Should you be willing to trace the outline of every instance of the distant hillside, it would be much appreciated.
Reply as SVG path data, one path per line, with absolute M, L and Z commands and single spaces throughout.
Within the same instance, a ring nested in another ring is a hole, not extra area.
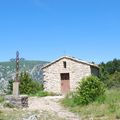
M 0 62 L 0 92 L 2 89 L 2 91 L 6 89 L 7 84 L 9 80 L 14 79 L 15 75 L 16 65 L 15 61 L 11 61 L 7 62 Z M 42 81 L 42 74 L 41 67 L 49 62 L 43 61 L 35 61 L 21 60 L 20 63 L 20 71 L 25 71 L 29 72 L 33 79 L 38 81 Z

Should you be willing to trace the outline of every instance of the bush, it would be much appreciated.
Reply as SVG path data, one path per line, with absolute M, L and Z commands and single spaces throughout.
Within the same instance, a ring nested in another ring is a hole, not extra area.
M 118 72 L 116 71 L 115 73 L 109 76 L 109 82 L 108 87 L 111 88 L 120 88 L 120 72 Z
M 42 85 L 41 84 L 37 82 L 32 80 L 32 79 L 29 75 L 28 73 L 24 72 L 25 73 L 21 73 L 20 78 L 20 93 L 23 94 L 29 94 L 27 95 L 32 94 L 34 94 L 43 89 Z
M 22 72 L 20 75 L 19 79 L 20 81 L 20 87 L 19 85 L 20 94 L 26 94 L 30 95 L 31 94 L 35 94 L 39 91 L 42 91 L 43 89 L 43 85 L 36 81 L 32 80 L 32 79 L 28 73 L 26 72 Z M 12 93 L 13 83 L 13 81 L 9 81 L 9 86 L 8 87 L 9 91 L 8 89 L 9 93 Z
M 13 86 L 13 80 L 9 80 L 8 83 L 7 94 L 12 94 Z
M 79 81 L 79 85 L 76 92 L 74 96 L 74 100 L 76 104 L 82 104 L 80 105 L 88 104 L 89 104 L 89 103 L 94 101 L 102 95 L 103 96 L 105 91 L 105 87 L 103 83 L 102 83 L 98 77 L 92 76 L 88 76 L 90 77 L 83 78 L 81 81 L 80 83 Z
M 108 88 L 119 88 L 120 86 L 120 59 L 114 59 L 111 61 L 106 62 L 108 63 L 103 63 L 103 62 L 99 65 L 100 69 L 100 76 L 99 76 L 101 80 L 105 83 Z

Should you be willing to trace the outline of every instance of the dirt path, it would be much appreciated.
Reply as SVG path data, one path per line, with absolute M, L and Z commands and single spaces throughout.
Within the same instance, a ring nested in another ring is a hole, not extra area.
M 44 97 L 40 98 L 36 97 L 30 97 L 29 100 L 29 110 L 32 110 L 45 111 L 51 112 L 56 115 L 62 118 L 65 118 L 65 120 L 81 120 L 78 116 L 70 112 L 63 107 L 59 105 L 61 104 L 58 103 L 58 100 L 62 99 L 64 97 L 60 96 L 55 96 L 51 97 L 47 96 L 49 97 Z

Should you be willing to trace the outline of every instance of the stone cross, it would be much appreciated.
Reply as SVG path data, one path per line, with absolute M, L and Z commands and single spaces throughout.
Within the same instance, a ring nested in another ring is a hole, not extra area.
M 19 82 L 20 84 L 19 77 L 19 52 L 17 50 L 16 55 L 16 77 L 14 82 L 13 83 L 13 97 L 18 98 L 19 96 Z
M 19 82 L 19 52 L 17 50 L 16 55 L 16 80 L 14 81 Z

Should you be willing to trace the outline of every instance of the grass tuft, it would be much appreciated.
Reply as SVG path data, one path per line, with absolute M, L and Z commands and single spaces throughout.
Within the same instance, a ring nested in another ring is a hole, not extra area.
M 10 108 L 14 108 L 16 107 L 8 102 L 5 102 L 4 105 L 4 107 Z
M 31 94 L 30 96 L 32 96 L 43 97 L 48 96 L 57 96 L 58 94 L 51 92 L 43 91 L 39 91 L 35 94 Z
M 3 96 L 0 96 L 0 103 L 4 102 L 4 100 L 5 100 Z
M 111 120 L 120 119 L 120 89 L 114 89 L 110 90 L 107 90 L 105 94 L 105 96 L 102 96 L 99 98 L 94 102 L 87 105 L 78 105 L 75 103 L 73 98 L 68 96 L 67 96 L 63 99 L 61 103 L 66 107 L 67 107 L 71 110 L 70 111 L 74 112 L 78 114 L 83 117 L 82 118 L 83 120 L 86 119 L 90 119 L 91 117 L 91 116 L 96 120 L 100 119 Z

